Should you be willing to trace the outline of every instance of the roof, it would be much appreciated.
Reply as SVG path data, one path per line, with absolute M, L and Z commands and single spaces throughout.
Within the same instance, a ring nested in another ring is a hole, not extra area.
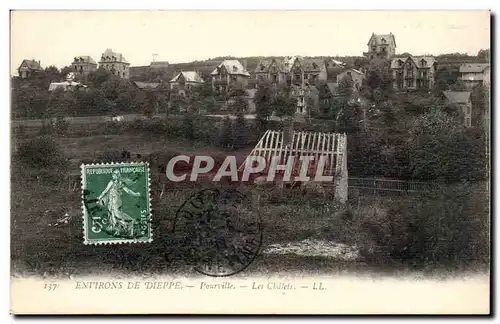
M 54 82 L 50 83 L 48 91 L 53 91 L 60 88 L 65 90 L 70 87 L 78 87 L 76 86 L 86 87 L 86 86 L 80 83 L 71 81 L 66 81 L 62 82 Z
M 470 100 L 471 92 L 469 91 L 443 91 L 444 96 L 448 99 L 450 103 L 460 104 L 461 103 L 468 103 Z
M 383 44 L 382 39 L 384 39 L 387 41 L 392 40 L 392 43 L 393 41 L 395 47 L 397 47 L 396 44 L 395 37 L 392 33 L 386 34 L 377 34 L 373 33 L 368 42 L 367 45 L 369 45 L 374 42 L 377 45 Z
M 103 54 L 102 52 L 101 61 L 99 62 L 112 62 L 129 63 L 121 53 L 115 52 L 112 49 L 108 48 L 108 50 L 107 48 Z M 111 60 L 104 60 L 102 59 L 107 57 L 111 58 L 109 59 Z M 115 59 L 112 58 L 114 57 Z
M 290 70 L 293 63 L 295 59 L 295 57 L 284 57 L 282 58 L 265 58 L 260 60 L 256 67 L 254 71 L 256 73 L 263 73 L 263 72 L 267 73 L 272 65 L 273 61 L 275 63 L 279 71 L 279 72 L 288 73 Z
M 249 77 L 251 76 L 248 72 L 238 60 L 224 60 L 223 62 L 218 65 L 216 69 L 215 68 L 211 74 L 212 75 L 218 75 L 219 73 L 219 68 L 224 67 L 229 75 L 243 75 Z
M 490 65 L 487 63 L 463 63 L 465 64 L 461 64 L 459 70 L 460 73 L 481 73 Z
M 24 59 L 19 67 L 19 68 L 24 67 L 30 70 L 38 70 L 40 71 L 44 69 L 41 66 L 39 61 L 34 60 L 30 60 Z
M 339 61 L 338 61 L 334 59 L 330 59 L 330 61 L 334 63 L 336 65 L 341 66 L 345 66 L 346 64 L 346 63 Z
M 155 62 L 151 62 L 150 65 L 151 68 L 165 68 L 169 67 L 169 62 L 167 61 L 153 61 Z
M 161 83 L 150 83 L 146 82 L 134 81 L 134 83 L 138 88 L 143 89 L 153 89 L 157 88 L 160 84 Z
M 75 59 L 74 60 L 72 64 L 77 63 L 82 63 L 80 62 L 91 64 L 97 65 L 97 63 L 91 58 L 93 57 L 87 56 L 77 56 L 73 58 Z
M 177 82 L 178 79 L 181 75 L 181 73 L 184 77 L 185 81 L 190 82 L 202 83 L 204 82 L 200 75 L 195 71 L 182 71 L 173 78 L 168 82 L 174 83 L 172 82 Z
M 303 58 L 301 57 L 296 57 L 294 60 L 293 65 L 297 64 L 296 63 L 300 65 L 301 69 L 305 72 L 317 72 L 326 71 L 326 67 L 325 60 L 323 59 Z
M 409 60 L 411 59 L 415 65 L 419 68 L 429 68 L 433 66 L 436 61 L 434 57 L 432 56 L 407 56 L 403 57 L 399 56 L 401 57 L 394 57 L 391 61 L 391 69 L 396 69 L 401 67 L 398 62 L 400 59 L 403 63 L 403 65 Z M 424 62 L 425 60 L 425 65 L 423 64 Z

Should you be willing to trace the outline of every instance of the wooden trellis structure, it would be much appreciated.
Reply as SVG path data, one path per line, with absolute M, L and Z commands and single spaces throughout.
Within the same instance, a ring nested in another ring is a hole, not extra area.
M 313 132 L 277 131 L 268 130 L 262 137 L 256 146 L 238 169 L 242 170 L 249 161 L 250 156 L 262 156 L 267 161 L 265 172 L 269 169 L 270 162 L 274 156 L 279 156 L 280 164 L 285 164 L 289 156 L 295 156 L 292 177 L 298 175 L 300 168 L 300 156 L 315 156 L 309 167 L 310 172 L 307 175 L 312 175 L 310 181 L 314 181 L 317 163 L 320 156 L 325 156 L 325 163 L 322 175 L 327 176 L 333 176 L 333 184 L 335 187 L 335 199 L 342 203 L 347 202 L 348 188 L 348 181 L 346 141 L 346 134 Z

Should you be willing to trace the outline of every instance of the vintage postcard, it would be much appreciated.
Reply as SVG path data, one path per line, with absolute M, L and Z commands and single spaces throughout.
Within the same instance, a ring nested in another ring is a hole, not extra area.
M 58 11 L 12 10 L 11 15 L 10 81 L 11 103 L 11 314 L 490 314 L 490 152 L 491 96 L 490 11 Z

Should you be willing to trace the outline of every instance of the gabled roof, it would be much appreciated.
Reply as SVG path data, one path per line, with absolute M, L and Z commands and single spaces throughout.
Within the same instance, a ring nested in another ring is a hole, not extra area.
M 129 63 L 121 53 L 115 52 L 112 49 L 108 48 L 108 50 L 107 48 L 103 54 L 102 52 L 101 61 L 99 62 L 112 62 Z M 110 58 L 114 57 L 116 59 L 109 61 L 103 61 L 102 58 L 104 57 L 108 57 Z
M 395 47 L 397 47 L 396 44 L 395 37 L 392 33 L 386 34 L 375 34 L 373 33 L 368 42 L 367 45 L 371 45 L 374 41 L 376 45 L 378 45 L 383 44 L 382 39 L 384 39 L 388 44 L 391 39 Z
M 34 60 L 30 60 L 24 59 L 19 67 L 20 68 L 25 68 L 31 70 L 36 70 L 40 71 L 43 70 L 43 69 L 38 61 Z
M 226 60 L 224 61 L 218 65 L 216 69 L 215 68 L 211 74 L 212 75 L 218 75 L 219 73 L 219 69 L 223 67 L 225 68 L 228 74 L 233 75 L 241 75 L 245 76 L 250 77 L 249 73 L 238 60 Z
M 326 67 L 325 60 L 323 59 L 314 59 L 310 58 L 296 57 L 293 62 L 291 68 L 297 64 L 299 65 L 301 69 L 305 72 L 318 72 L 325 71 L 326 73 Z
M 433 66 L 436 62 L 435 58 L 432 56 L 403 56 L 405 57 L 399 56 L 401 57 L 396 57 L 392 58 L 391 63 L 391 69 L 396 69 L 401 67 L 398 62 L 401 61 L 403 62 L 403 66 L 408 60 L 412 60 L 415 65 L 419 68 L 429 68 Z M 425 61 L 425 65 L 423 64 Z
M 79 63 L 85 63 L 97 65 L 97 63 L 91 58 L 93 57 L 87 56 L 77 56 L 73 58 L 75 59 L 74 60 L 72 64 Z
M 448 99 L 450 103 L 460 104 L 461 103 L 468 103 L 470 100 L 471 92 L 469 91 L 443 91 L 443 95 Z
M 461 64 L 459 70 L 460 73 L 481 73 L 490 65 L 487 63 L 463 63 L 465 64 Z
M 254 71 L 256 73 L 265 73 L 269 72 L 270 67 L 274 64 L 273 63 L 277 66 L 279 72 L 286 73 L 290 71 L 291 67 L 293 64 L 295 57 L 286 57 L 282 58 L 265 58 L 260 60 L 256 67 Z
M 202 82 L 204 82 L 200 75 L 195 71 L 182 71 L 179 73 L 173 78 L 168 82 L 172 83 L 177 82 L 177 81 L 182 74 L 186 82 L 204 83 Z
M 157 88 L 160 84 L 161 83 L 154 83 L 146 82 L 134 81 L 134 83 L 138 88 L 143 89 L 153 89 Z
M 48 91 L 53 91 L 60 88 L 64 90 L 66 90 L 73 87 L 84 87 L 84 88 L 88 87 L 80 83 L 71 81 L 65 81 L 63 82 L 54 82 L 50 83 Z

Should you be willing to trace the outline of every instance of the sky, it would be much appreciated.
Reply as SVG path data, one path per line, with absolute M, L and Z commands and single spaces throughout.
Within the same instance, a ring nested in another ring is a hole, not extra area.
M 490 47 L 490 11 L 322 11 L 11 11 L 11 73 L 17 74 L 16 70 L 24 58 L 40 60 L 42 67 L 55 66 L 59 68 L 70 65 L 74 56 L 89 55 L 97 62 L 106 48 L 122 53 L 132 66 L 149 65 L 156 53 L 155 60 L 173 63 L 187 62 L 222 56 L 278 56 L 289 55 L 318 56 L 362 56 L 362 52 L 367 50 L 367 42 L 373 32 L 383 34 L 393 33 L 396 38 L 396 53 L 437 54 L 459 52 L 474 55 L 481 49 Z

